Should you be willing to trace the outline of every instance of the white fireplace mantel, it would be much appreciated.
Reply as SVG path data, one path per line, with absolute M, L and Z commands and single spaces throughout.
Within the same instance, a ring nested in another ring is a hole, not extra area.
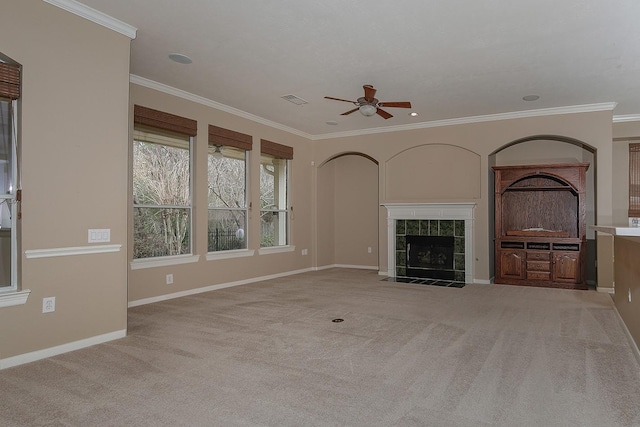
M 475 203 L 388 203 L 383 205 L 388 211 L 387 219 L 388 239 L 388 271 L 387 276 L 396 278 L 396 220 L 465 220 L 465 279 L 466 283 L 473 283 L 473 224 Z

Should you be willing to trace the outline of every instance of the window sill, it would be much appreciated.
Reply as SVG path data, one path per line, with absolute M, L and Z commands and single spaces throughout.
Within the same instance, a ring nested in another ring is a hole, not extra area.
M 31 291 L 29 290 L 24 290 L 22 291 L 12 291 L 4 293 L 0 293 L 0 308 L 8 307 L 13 306 L 20 305 L 24 305 L 27 301 L 28 298 Z
M 137 259 L 130 262 L 131 270 L 135 270 L 142 269 L 159 267 L 184 264 L 193 263 L 199 262 L 200 255 L 177 255 L 175 256 L 170 256 L 154 258 L 141 259 Z
M 291 245 L 286 245 L 284 246 L 276 246 L 260 248 L 259 251 L 259 255 L 264 255 L 278 253 L 294 252 L 295 250 L 295 246 Z
M 255 250 L 242 249 L 238 250 L 232 250 L 215 252 L 211 252 L 206 255 L 207 261 L 219 260 L 237 258 L 254 256 Z

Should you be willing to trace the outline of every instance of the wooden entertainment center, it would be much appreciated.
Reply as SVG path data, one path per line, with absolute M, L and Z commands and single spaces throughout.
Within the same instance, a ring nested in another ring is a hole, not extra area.
M 578 289 L 587 289 L 585 282 L 586 221 L 585 198 L 587 163 L 553 164 L 517 166 L 494 166 L 495 180 L 495 283 Z

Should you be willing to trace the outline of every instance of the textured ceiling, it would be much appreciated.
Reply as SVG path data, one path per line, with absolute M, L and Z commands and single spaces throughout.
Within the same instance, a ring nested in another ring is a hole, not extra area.
M 393 1 L 349 0 L 253 0 L 233 1 L 211 0 L 81 0 L 81 3 L 139 29 L 132 43 L 131 74 L 190 93 L 309 135 L 363 131 L 384 126 L 410 126 L 424 122 L 543 109 L 615 102 L 614 116 L 640 115 L 640 0 L 397 0 Z M 375 85 L 379 101 L 411 101 L 418 117 L 410 117 L 405 109 L 387 108 L 394 117 L 385 121 L 381 116 L 365 117 L 357 112 L 344 117 L 339 114 L 353 108 L 351 104 L 323 99 L 328 96 L 354 100 L 363 95 L 362 84 Z M 169 61 L 168 53 L 179 52 L 194 59 L 189 66 Z M 300 107 L 280 98 L 291 93 L 309 102 Z M 521 97 L 534 93 L 541 99 L 526 103 Z M 326 121 L 338 121 L 337 125 L 327 125 Z

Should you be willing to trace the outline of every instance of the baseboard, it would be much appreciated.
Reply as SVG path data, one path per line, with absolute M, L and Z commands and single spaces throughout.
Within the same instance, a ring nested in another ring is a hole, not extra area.
M 492 282 L 492 280 L 478 279 L 473 279 L 473 282 L 471 283 L 478 284 L 491 284 Z
M 167 294 L 138 300 L 130 301 L 128 304 L 128 308 L 149 304 L 187 296 L 212 291 L 237 286 L 273 279 L 312 271 L 315 269 L 309 268 L 304 269 L 280 273 L 231 282 L 214 285 Z
M 126 337 L 126 329 L 125 329 L 72 342 L 36 351 L 15 356 L 3 359 L 0 359 L 0 370 L 32 362 L 62 354 L 114 340 Z
M 612 294 L 616 293 L 615 292 L 615 289 L 613 288 L 598 287 L 596 288 L 597 292 L 605 293 Z
M 315 271 L 319 271 L 334 268 L 347 268 L 354 269 L 375 270 L 379 270 L 379 266 L 369 266 L 357 265 L 337 264 L 333 264 L 331 265 L 319 266 L 312 269 Z
M 640 350 L 622 317 L 614 303 L 614 309 L 617 316 L 624 330 L 626 336 L 629 342 L 635 357 L 640 366 Z

